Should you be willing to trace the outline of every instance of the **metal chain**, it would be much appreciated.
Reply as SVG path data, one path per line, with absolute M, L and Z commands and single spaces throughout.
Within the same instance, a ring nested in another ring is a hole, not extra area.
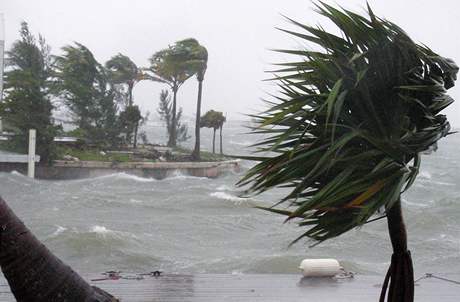
M 446 278 L 437 276 L 431 273 L 426 273 L 425 275 L 421 277 L 414 281 L 414 284 L 421 280 L 431 278 L 438 279 L 443 281 L 450 282 L 455 284 L 460 285 L 460 282 L 458 281 Z
M 105 278 L 92 279 L 90 280 L 94 282 L 96 281 L 117 280 L 123 279 L 128 280 L 143 280 L 144 276 L 159 277 L 161 276 L 162 272 L 157 270 L 149 273 L 133 274 L 128 275 L 124 274 L 124 276 L 121 271 L 109 271 L 102 274 L 103 275 L 105 275 Z

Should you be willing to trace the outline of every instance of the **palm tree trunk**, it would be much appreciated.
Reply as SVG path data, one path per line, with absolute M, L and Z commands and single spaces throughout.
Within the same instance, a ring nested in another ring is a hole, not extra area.
M 27 302 L 31 301 L 40 302 L 54 301 L 85 302 L 100 302 L 119 301 L 112 296 L 99 288 L 91 286 L 69 267 L 50 252 L 44 245 L 40 243 L 8 206 L 4 200 L 0 198 L 0 266 L 13 294 L 18 302 Z
M 133 106 L 133 89 L 134 85 L 132 83 L 128 83 L 128 108 Z M 134 136 L 133 144 L 133 148 L 136 148 L 137 141 L 136 138 L 136 130 L 137 124 L 133 129 L 130 127 L 133 131 L 131 133 L 131 130 L 129 131 L 130 133 L 128 133 L 127 138 L 128 142 L 131 143 L 131 137 Z
M 177 92 L 178 88 L 177 87 L 173 87 L 173 102 L 172 111 L 171 128 L 171 132 L 169 137 L 168 146 L 171 147 L 176 147 L 177 135 L 177 130 L 176 111 Z
M 134 133 L 133 146 L 134 149 L 137 148 L 137 140 L 138 132 L 139 124 L 139 120 L 138 123 L 137 121 L 134 129 Z
M 128 107 L 131 107 L 133 104 L 133 89 L 134 85 L 130 83 L 128 83 Z
M 215 138 L 216 130 L 217 129 L 213 128 L 213 154 L 215 154 Z
M 414 302 L 414 275 L 411 255 L 407 248 L 407 235 L 401 208 L 401 202 L 399 199 L 387 212 L 387 220 L 390 237 L 393 248 L 393 253 L 391 263 L 383 284 L 380 298 L 380 302 L 384 302 L 388 287 L 388 293 L 387 302 Z
M 220 129 L 220 154 L 223 155 L 223 147 L 222 132 L 223 126 L 221 126 Z
M 201 111 L 202 91 L 202 80 L 200 81 L 199 79 L 198 84 L 199 82 L 198 91 L 197 108 L 196 113 L 195 134 L 195 145 L 194 150 L 192 154 L 192 158 L 195 160 L 200 160 L 200 125 Z

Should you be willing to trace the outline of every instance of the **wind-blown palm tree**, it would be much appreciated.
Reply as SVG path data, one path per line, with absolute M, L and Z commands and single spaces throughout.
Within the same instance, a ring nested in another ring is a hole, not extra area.
M 61 301 L 78 302 L 82 301 L 103 302 L 114 302 L 118 300 L 104 291 L 96 287 L 92 287 L 68 266 L 51 253 L 44 245 L 40 243 L 12 211 L 0 196 L 0 265 L 3 273 L 9 284 L 11 290 L 17 301 L 27 302 L 30 301 L 42 302 L 55 301 Z
M 173 93 L 172 116 L 172 130 L 168 142 L 168 146 L 175 147 L 177 143 L 177 126 L 176 128 L 177 121 L 176 117 L 177 111 L 177 92 L 184 82 L 195 74 L 194 70 L 190 68 L 188 61 L 190 56 L 189 51 L 176 43 L 168 48 L 156 52 L 150 59 L 150 67 L 144 70 L 151 73 L 145 76 L 147 77 L 145 78 L 167 84 L 171 89 Z
M 55 57 L 54 71 L 55 71 L 54 93 L 61 99 L 71 115 L 74 123 L 80 128 L 85 138 L 91 141 L 105 144 L 114 145 L 118 143 L 118 134 L 116 122 L 117 105 L 115 101 L 115 92 L 106 68 L 99 63 L 89 49 L 80 43 L 76 43 L 73 45 L 69 45 L 62 48 L 63 52 L 61 56 Z
M 222 131 L 223 125 L 226 121 L 226 117 L 224 116 L 222 112 L 215 111 L 213 110 L 209 110 L 200 120 L 200 127 L 212 128 L 213 130 L 213 142 L 212 149 L 213 155 L 215 152 L 215 138 L 217 129 L 220 129 L 220 151 L 221 155 L 223 153 L 222 146 Z
M 112 58 L 105 64 L 109 72 L 113 84 L 122 84 L 126 85 L 127 89 L 127 93 L 126 108 L 130 108 L 131 111 L 139 110 L 136 108 L 133 109 L 133 91 L 135 84 L 144 79 L 145 79 L 145 76 L 141 69 L 128 57 L 120 53 Z M 139 119 L 135 124 L 133 131 L 134 132 L 133 143 L 133 147 L 136 148 L 137 144 L 137 135 L 139 124 Z M 132 134 L 130 132 L 129 136 Z
M 407 248 L 407 238 L 401 210 L 401 194 L 411 186 L 416 178 L 421 160 L 420 153 L 434 146 L 439 139 L 449 134 L 450 126 L 445 116 L 438 113 L 454 101 L 445 92 L 454 85 L 458 68 L 451 60 L 441 57 L 427 47 L 414 43 L 403 30 L 393 23 L 375 16 L 368 6 L 369 19 L 344 9 L 339 10 L 322 2 L 316 5 L 317 11 L 335 24 L 341 30 L 341 36 L 328 33 L 321 27 L 312 27 L 291 20 L 301 31 L 284 31 L 315 45 L 315 51 L 304 49 L 279 51 L 299 56 L 299 60 L 281 64 L 281 69 L 274 72 L 282 94 L 269 104 L 269 109 L 255 118 L 259 125 L 254 132 L 266 133 L 270 137 L 258 144 L 259 150 L 274 152 L 274 156 L 249 157 L 260 162 L 249 171 L 239 185 L 250 184 L 250 192 L 259 193 L 280 186 L 291 188 L 291 192 L 273 207 L 264 209 L 287 216 L 287 220 L 297 219 L 300 226 L 308 229 L 292 243 L 306 237 L 320 243 L 374 220 L 386 217 L 394 253 L 382 290 L 380 301 L 384 301 L 388 286 L 388 301 L 412 302 L 414 297 L 414 282 L 411 256 Z M 385 210 L 381 217 L 373 218 L 380 208 Z M 288 203 L 288 208 L 278 208 L 284 202 Z
M 223 125 L 226 120 L 225 118 L 221 124 L 219 129 L 220 131 L 219 130 L 220 134 L 220 154 L 223 155 L 223 134 L 222 136 L 223 129 Z
M 62 48 L 63 54 L 55 58 L 56 85 L 55 89 L 57 94 L 63 99 L 64 103 L 73 117 L 75 124 L 82 129 L 89 129 L 94 122 L 94 112 L 97 112 L 98 106 L 97 94 L 101 90 L 105 89 L 105 70 L 97 61 L 91 51 L 85 46 L 79 43 L 75 43 L 75 45 L 68 45 Z
M 191 38 L 177 42 L 177 45 L 189 53 L 188 54 L 187 64 L 190 70 L 195 73 L 198 83 L 198 91 L 197 104 L 195 126 L 195 145 L 194 150 L 192 153 L 192 158 L 195 160 L 200 160 L 200 121 L 201 115 L 202 93 L 202 89 L 204 77 L 207 69 L 208 58 L 208 54 L 207 49 L 203 46 L 195 39 Z
M 144 74 L 140 68 L 128 57 L 120 53 L 117 55 L 112 57 L 105 65 L 108 70 L 112 80 L 113 84 L 123 84 L 127 85 L 127 102 L 126 106 L 133 106 L 133 91 L 135 84 L 144 79 Z

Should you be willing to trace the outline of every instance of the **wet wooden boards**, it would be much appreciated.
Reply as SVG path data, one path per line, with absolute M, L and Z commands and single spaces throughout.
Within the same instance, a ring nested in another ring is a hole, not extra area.
M 187 275 L 170 275 L 166 274 L 159 277 L 146 276 L 141 280 L 130 279 L 136 275 L 126 275 L 127 279 L 94 281 L 90 283 L 103 289 L 120 298 L 122 302 L 221 302 L 302 302 L 308 301 L 333 302 L 345 302 L 378 301 L 383 276 L 357 276 L 353 279 L 334 280 L 330 279 L 303 279 L 298 275 L 262 274 L 234 275 L 229 274 L 223 275 L 209 274 Z M 419 281 L 416 289 L 416 302 L 460 302 L 460 285 L 432 278 Z M 15 301 L 4 278 L 0 278 L 0 302 L 9 302 Z M 101 278 L 105 276 L 95 274 L 87 276 L 88 280 Z M 460 275 L 454 276 L 450 274 L 449 278 L 460 280 Z

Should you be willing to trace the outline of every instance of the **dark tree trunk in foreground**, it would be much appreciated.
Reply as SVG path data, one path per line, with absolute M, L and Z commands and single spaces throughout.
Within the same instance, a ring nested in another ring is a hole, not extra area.
M 4 200 L 0 198 L 0 265 L 4 275 L 7 279 L 12 292 L 18 302 L 59 302 L 63 301 L 72 302 L 112 302 L 119 301 L 109 294 L 96 287 L 92 287 L 68 266 L 51 253 L 44 245 L 40 243 L 8 206 Z
M 201 111 L 202 91 L 202 80 L 200 81 L 199 79 L 198 84 L 199 82 L 198 91 L 197 108 L 196 113 L 195 134 L 195 145 L 194 150 L 192 154 L 192 158 L 197 161 L 200 160 L 200 127 Z
M 223 126 L 221 126 L 220 129 L 220 154 L 223 155 L 223 147 L 222 134 L 222 130 Z
M 384 302 L 388 287 L 388 293 L 387 302 L 414 302 L 414 276 L 411 255 L 407 248 L 407 235 L 401 209 L 401 202 L 399 199 L 391 209 L 387 210 L 387 218 L 390 237 L 393 248 L 393 253 L 391 263 L 384 282 L 380 298 L 380 302 Z

